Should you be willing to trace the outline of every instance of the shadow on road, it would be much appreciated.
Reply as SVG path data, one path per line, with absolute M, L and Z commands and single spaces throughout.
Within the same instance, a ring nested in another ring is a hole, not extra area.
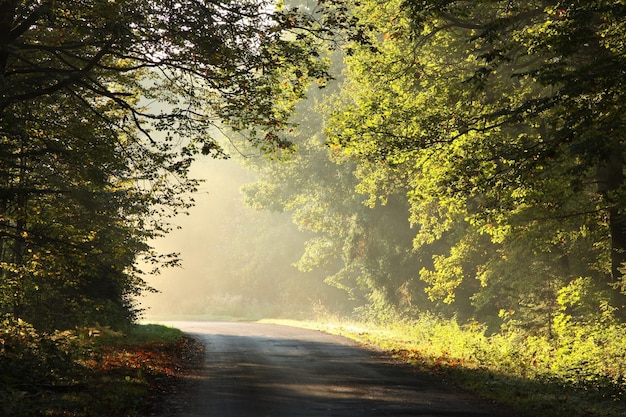
M 204 366 L 190 382 L 183 405 L 179 407 L 176 417 L 277 417 L 281 416 L 296 417 L 330 416 L 345 417 L 402 416 L 479 417 L 510 417 L 521 416 L 474 397 L 430 375 L 419 373 L 409 366 L 397 364 L 382 355 L 360 347 L 352 341 L 320 332 L 281 326 L 253 323 L 198 323 L 175 323 L 176 326 L 200 339 L 205 347 Z

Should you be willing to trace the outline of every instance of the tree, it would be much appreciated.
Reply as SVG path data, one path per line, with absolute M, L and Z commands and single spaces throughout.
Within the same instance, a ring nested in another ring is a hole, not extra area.
M 370 36 L 376 49 L 354 46 L 350 49 L 347 93 L 334 109 L 327 131 L 333 143 L 361 160 L 362 188 L 374 196 L 383 196 L 400 181 L 410 187 L 411 221 L 417 227 L 416 250 L 439 246 L 432 265 L 421 272 L 429 284 L 431 296 L 453 299 L 460 284 L 469 285 L 475 306 L 494 303 L 503 309 L 521 308 L 521 288 L 553 288 L 549 294 L 537 292 L 532 309 L 550 298 L 555 299 L 559 288 L 580 276 L 593 276 L 601 292 L 610 292 L 613 306 L 623 307 L 620 210 L 623 201 L 622 146 L 618 128 L 623 122 L 623 51 L 618 40 L 624 8 L 612 2 L 570 2 L 566 8 L 558 2 L 406 2 L 370 2 L 354 8 L 364 26 L 376 25 Z M 496 286 L 490 297 L 484 288 Z M 516 304 L 501 305 L 508 299 Z
M 6 1 L 0 3 L 0 267 L 0 309 L 37 324 L 39 328 L 69 327 L 95 320 L 117 322 L 133 318 L 136 312 L 131 295 L 146 289 L 134 262 L 145 254 L 155 265 L 176 263 L 175 255 L 155 255 L 147 242 L 168 232 L 167 218 L 193 203 L 184 196 L 197 185 L 187 175 L 191 161 L 197 153 L 225 156 L 211 134 L 218 121 L 247 134 L 251 141 L 265 150 L 286 146 L 275 133 L 287 127 L 292 104 L 303 96 L 305 85 L 312 80 L 322 83 L 328 76 L 316 39 L 332 35 L 309 15 L 296 9 L 274 9 L 270 1 L 70 1 Z
M 356 190 L 358 179 L 354 176 L 355 161 L 343 155 L 325 142 L 322 132 L 323 118 L 319 108 L 331 93 L 325 90 L 299 105 L 295 117 L 299 127 L 289 133 L 297 149 L 288 159 L 271 161 L 253 159 L 244 161 L 258 172 L 259 180 L 244 187 L 247 203 L 254 208 L 289 213 L 297 227 L 310 235 L 303 249 L 303 253 L 296 265 L 301 271 L 317 271 L 325 275 L 325 283 L 344 291 L 344 306 L 350 306 L 365 317 L 376 318 L 388 318 L 392 312 L 412 314 L 425 308 L 423 285 L 416 279 L 421 259 L 411 251 L 412 232 L 407 221 L 408 207 L 403 188 L 386 197 L 385 204 L 374 204 Z M 342 57 L 335 55 L 334 62 Z M 334 90 L 334 83 L 329 90 Z
M 621 268 L 625 260 L 624 220 L 620 207 L 623 201 L 624 140 L 618 133 L 625 120 L 621 109 L 624 103 L 624 50 L 620 40 L 624 33 L 621 22 L 626 11 L 623 5 L 612 2 L 571 2 L 566 4 L 554 1 L 519 4 L 515 2 L 482 2 L 471 5 L 461 2 L 427 2 L 429 7 L 418 7 L 412 2 L 404 2 L 419 36 L 428 36 L 446 28 L 453 28 L 463 40 L 474 43 L 463 56 L 476 55 L 474 72 L 466 80 L 477 96 L 480 109 L 472 118 L 463 120 L 463 127 L 452 134 L 458 137 L 477 132 L 503 131 L 523 137 L 491 153 L 495 156 L 507 156 L 513 163 L 511 167 L 497 169 L 497 175 L 508 180 L 516 178 L 543 191 L 557 188 L 553 179 L 549 186 L 535 185 L 540 181 L 551 181 L 538 174 L 539 170 L 553 171 L 552 175 L 564 175 L 566 184 L 564 194 L 551 194 L 540 202 L 560 207 L 549 217 L 582 216 L 599 211 L 607 215 L 611 244 L 611 267 L 609 284 L 614 288 L 613 302 L 620 308 L 626 306 Z M 596 195 L 581 207 L 564 207 L 574 194 L 582 189 Z M 509 93 L 498 96 L 488 91 L 503 91 L 498 86 L 509 89 Z
M 152 119 L 160 129 L 173 127 L 207 144 L 206 152 L 218 150 L 205 129 L 218 117 L 241 129 L 256 125 L 268 132 L 278 130 L 288 114 L 289 100 L 301 96 L 307 80 L 323 81 L 327 76 L 323 63 L 311 42 L 305 42 L 303 31 L 312 30 L 310 18 L 294 9 L 273 11 L 269 1 L 219 2 L 210 1 L 166 2 L 108 2 L 94 0 L 77 2 L 36 2 L 28 4 L 12 1 L 2 2 L 3 56 L 0 60 L 4 81 L 0 109 L 6 109 L 12 105 L 65 90 L 75 91 L 78 96 L 88 91 L 126 111 L 137 125 Z M 158 114 L 148 114 L 136 97 L 168 103 L 174 110 Z M 301 31 L 299 36 L 285 36 L 286 31 Z M 260 135 L 259 140 L 271 139 L 271 135 Z

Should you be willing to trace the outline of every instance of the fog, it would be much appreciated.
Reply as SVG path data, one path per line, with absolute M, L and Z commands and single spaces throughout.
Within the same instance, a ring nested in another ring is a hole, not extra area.
M 182 260 L 182 268 L 166 268 L 158 275 L 147 277 L 148 284 L 160 292 L 143 296 L 139 300 L 145 319 L 210 318 L 302 317 L 309 314 L 328 289 L 322 278 L 310 273 L 299 272 L 292 264 L 298 260 L 303 250 L 304 235 L 295 228 L 287 214 L 256 211 L 243 203 L 240 188 L 243 184 L 254 181 L 254 174 L 243 169 L 237 161 L 206 158 L 197 161 L 192 170 L 192 177 L 204 180 L 195 196 L 196 204 L 190 210 L 188 215 L 178 215 L 172 223 L 179 228 L 153 244 L 160 253 L 179 252 Z

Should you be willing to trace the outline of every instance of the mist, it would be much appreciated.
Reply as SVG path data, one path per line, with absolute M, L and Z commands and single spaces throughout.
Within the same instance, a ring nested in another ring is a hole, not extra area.
M 160 292 L 142 296 L 139 300 L 145 319 L 208 318 L 239 319 L 253 319 L 265 317 L 301 318 L 310 315 L 331 289 L 323 281 L 323 276 L 299 271 L 292 265 L 301 256 L 306 235 L 295 228 L 288 214 L 254 210 L 244 204 L 240 187 L 255 180 L 255 174 L 241 167 L 235 159 L 219 160 L 207 158 L 196 161 L 190 176 L 204 180 L 194 198 L 196 203 L 187 214 L 178 215 L 173 221 L 175 229 L 163 238 L 152 243 L 159 253 L 178 252 L 182 260 L 182 267 L 163 269 L 161 274 L 147 277 L 147 283 Z

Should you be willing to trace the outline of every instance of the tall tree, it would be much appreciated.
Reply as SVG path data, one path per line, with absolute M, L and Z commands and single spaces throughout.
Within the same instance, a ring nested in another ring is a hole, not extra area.
M 245 133 L 256 144 L 265 150 L 289 145 L 279 141 L 276 132 L 286 127 L 293 102 L 302 97 L 306 83 L 314 79 L 322 83 L 328 77 L 317 39 L 332 35 L 308 14 L 296 9 L 275 8 L 271 1 L 45 1 L 0 1 L 0 259 L 0 308 L 47 329 L 91 320 L 107 305 L 112 316 L 134 316 L 130 295 L 145 288 L 133 263 L 142 253 L 157 264 L 177 261 L 174 257 L 154 255 L 146 242 L 168 231 L 167 218 L 192 203 L 184 195 L 196 186 L 187 176 L 190 161 L 199 153 L 223 157 L 223 152 L 211 135 L 217 120 Z
M 329 146 L 322 133 L 323 117 L 319 108 L 331 92 L 314 94 L 318 100 L 311 99 L 301 103 L 296 114 L 299 127 L 292 131 L 290 140 L 298 146 L 296 152 L 284 161 L 249 160 L 247 165 L 253 165 L 259 174 L 259 180 L 244 187 L 246 200 L 251 207 L 290 213 L 295 224 L 310 235 L 303 249 L 303 253 L 296 265 L 303 271 L 318 271 L 325 275 L 326 283 L 344 291 L 344 306 L 350 306 L 366 316 L 380 318 L 394 312 L 414 313 L 425 308 L 423 286 L 416 277 L 422 260 L 411 251 L 412 232 L 407 219 L 409 206 L 404 195 L 405 189 L 401 187 L 394 193 L 386 196 L 384 204 L 375 204 L 356 190 L 358 179 L 354 176 L 355 161 Z M 337 54 L 335 60 L 342 59 Z
M 605 283 L 604 290 L 611 293 L 613 306 L 624 309 L 621 209 L 623 203 L 623 142 L 619 134 L 623 120 L 623 46 L 618 40 L 623 33 L 623 5 L 612 2 L 520 2 L 502 1 L 456 2 L 368 1 L 353 9 L 366 23 L 377 27 L 370 33 L 376 48 L 350 47 L 348 92 L 335 108 L 327 131 L 336 145 L 361 159 L 362 188 L 380 196 L 399 180 L 411 188 L 412 221 L 418 228 L 416 247 L 420 249 L 446 239 L 453 245 L 436 257 L 432 268 L 425 269 L 421 276 L 431 284 L 431 295 L 453 296 L 458 285 L 475 280 L 474 290 L 485 295 L 484 286 L 509 287 L 512 298 L 525 281 L 532 288 L 555 288 L 550 297 L 554 298 L 558 287 L 583 274 Z M 533 272 L 525 275 L 521 265 L 531 262 Z M 503 297 L 491 299 L 502 303 Z
M 465 2 L 427 2 L 420 6 L 413 2 L 404 2 L 416 34 L 421 40 L 443 30 L 454 30 L 461 39 L 471 45 L 463 54 L 463 58 L 476 57 L 471 76 L 465 80 L 476 98 L 474 102 L 480 109 L 447 137 L 452 139 L 476 132 L 485 133 L 502 131 L 520 138 L 501 147 L 491 155 L 508 158 L 512 163 L 507 167 L 498 167 L 495 174 L 506 181 L 505 186 L 511 189 L 515 178 L 532 187 L 540 181 L 548 181 L 539 172 L 552 171 L 552 176 L 563 175 L 566 186 L 563 193 L 551 193 L 535 202 L 559 206 L 560 210 L 551 217 L 588 214 L 599 211 L 607 214 L 611 243 L 611 269 L 608 282 L 613 288 L 613 301 L 618 308 L 626 307 L 622 269 L 626 256 L 624 215 L 621 209 L 624 199 L 624 140 L 619 133 L 624 123 L 623 108 L 625 98 L 623 65 L 626 57 L 622 39 L 624 32 L 623 20 L 626 9 L 620 2 L 541 2 L 520 3 L 516 2 L 479 2 L 470 5 Z M 596 195 L 582 207 L 566 207 L 573 195 L 583 189 Z M 542 191 L 560 189 L 554 179 L 547 187 L 540 185 Z M 595 189 L 586 185 L 596 183 Z

